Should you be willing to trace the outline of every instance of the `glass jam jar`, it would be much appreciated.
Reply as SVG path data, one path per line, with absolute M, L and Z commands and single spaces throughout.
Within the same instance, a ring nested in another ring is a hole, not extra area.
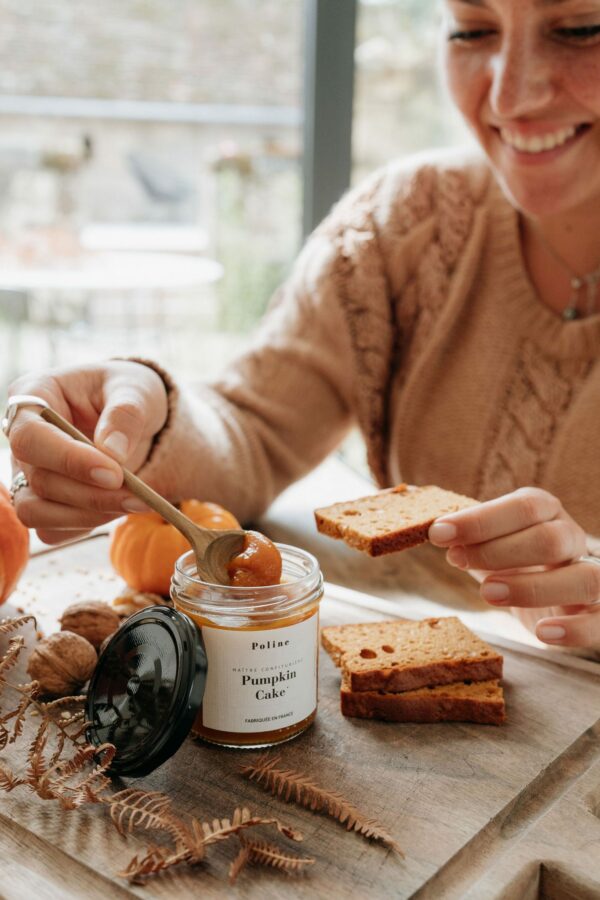
M 208 666 L 202 705 L 191 732 L 207 741 L 229 747 L 261 748 L 284 742 L 298 735 L 311 725 L 316 715 L 319 635 L 319 606 L 323 591 L 323 581 L 317 560 L 310 554 L 292 546 L 277 544 L 282 560 L 282 578 L 280 584 L 250 588 L 208 584 L 198 577 L 193 553 L 184 554 L 177 562 L 171 584 L 171 594 L 175 607 L 193 620 L 203 639 Z

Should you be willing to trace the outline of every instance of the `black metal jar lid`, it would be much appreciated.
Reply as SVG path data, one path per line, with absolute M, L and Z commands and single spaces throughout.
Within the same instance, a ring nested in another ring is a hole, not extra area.
M 168 607 L 156 606 L 144 609 L 130 617 L 114 635 L 101 655 L 90 683 L 87 697 L 88 739 L 95 747 L 108 742 L 116 746 L 116 753 L 110 768 L 110 774 L 131 777 L 146 775 L 162 764 L 177 751 L 188 734 L 199 710 L 204 692 L 207 667 L 206 655 L 200 632 L 188 616 Z

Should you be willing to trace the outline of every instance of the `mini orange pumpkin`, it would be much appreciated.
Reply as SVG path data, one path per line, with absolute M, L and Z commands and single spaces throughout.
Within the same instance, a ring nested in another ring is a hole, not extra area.
M 156 511 L 130 515 L 116 527 L 111 541 L 110 556 L 113 567 L 129 586 L 138 591 L 169 595 L 170 582 L 176 560 L 184 553 L 191 549 L 189 543 L 180 532 L 167 522 Z M 240 529 L 240 525 L 233 515 L 218 504 L 191 499 L 182 502 L 179 506 L 182 512 L 200 526 L 221 530 L 230 529 Z
M 12 592 L 29 558 L 29 531 L 19 520 L 11 503 L 9 493 L 5 486 L 0 483 L 0 603 L 4 602 Z

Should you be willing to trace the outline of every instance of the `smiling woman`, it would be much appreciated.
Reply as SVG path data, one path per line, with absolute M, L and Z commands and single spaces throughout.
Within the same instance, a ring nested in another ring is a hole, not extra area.
M 546 0 L 525 3 L 514 0 L 448 0 L 445 26 L 447 31 L 446 65 L 451 95 L 486 153 L 495 175 L 511 202 L 520 210 L 525 259 L 538 292 L 547 305 L 559 312 L 573 309 L 573 280 L 591 278 L 587 301 L 595 301 L 596 270 L 600 253 L 597 243 L 580 239 L 588 228 L 600 234 L 600 3 L 595 0 Z
M 243 521 L 259 515 L 277 493 L 332 451 L 354 423 L 364 432 L 372 474 L 382 488 L 396 483 L 435 484 L 483 502 L 432 525 L 430 540 L 445 548 L 450 565 L 479 571 L 485 601 L 513 609 L 548 643 L 600 649 L 600 567 L 590 560 L 600 545 L 600 480 L 598 476 L 600 373 L 600 0 L 480 0 L 446 0 L 444 7 L 445 70 L 450 93 L 480 146 L 479 154 L 436 152 L 384 167 L 346 196 L 309 239 L 288 281 L 281 287 L 250 352 L 240 357 L 219 381 L 191 391 L 154 363 L 130 360 L 29 375 L 15 381 L 12 392 L 39 395 L 171 500 L 195 495 L 221 503 Z M 14 497 L 18 516 L 51 543 L 113 517 L 129 502 L 114 465 L 93 448 L 77 447 L 25 409 L 15 416 L 9 436 L 17 470 L 29 481 Z

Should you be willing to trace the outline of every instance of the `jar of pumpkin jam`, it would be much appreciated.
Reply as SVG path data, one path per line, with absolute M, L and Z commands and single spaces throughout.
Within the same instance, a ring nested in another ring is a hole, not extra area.
M 236 587 L 205 583 L 198 577 L 193 553 L 184 554 L 177 562 L 171 584 L 171 594 L 175 607 L 194 622 L 202 637 L 207 659 L 206 682 L 200 710 L 192 727 L 192 733 L 207 741 L 229 747 L 261 748 L 284 742 L 300 734 L 312 724 L 316 715 L 319 629 L 319 606 L 323 591 L 323 580 L 317 561 L 311 554 L 291 546 L 276 544 L 282 558 L 282 576 L 280 584 L 256 587 Z

